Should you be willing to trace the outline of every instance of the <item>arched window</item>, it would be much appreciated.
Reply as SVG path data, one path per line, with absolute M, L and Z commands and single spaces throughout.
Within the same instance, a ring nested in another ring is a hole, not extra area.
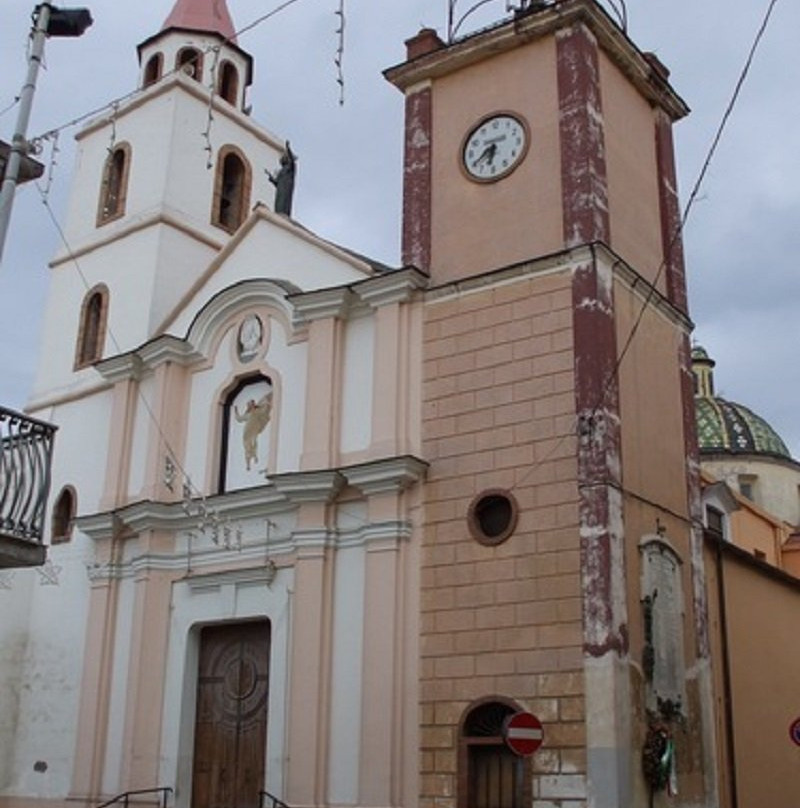
M 93 288 L 85 297 L 82 306 L 76 353 L 75 366 L 76 370 L 94 363 L 102 357 L 105 339 L 106 324 L 108 307 L 108 289 L 103 284 Z
M 148 61 L 145 67 L 143 81 L 143 87 L 148 87 L 155 83 L 161 78 L 162 72 L 163 58 L 161 53 L 155 53 Z
M 223 61 L 219 73 L 219 81 L 218 92 L 221 97 L 229 103 L 233 105 L 237 104 L 238 84 L 238 71 L 234 64 L 228 61 Z
M 241 378 L 227 394 L 222 402 L 222 425 L 219 493 L 260 485 L 265 483 L 265 473 L 273 470 L 270 465 L 274 440 L 273 426 L 274 416 L 274 386 L 271 378 L 258 373 Z
M 176 60 L 176 69 L 183 72 L 196 80 L 200 81 L 202 76 L 203 59 L 200 51 L 194 48 L 183 48 L 178 52 Z
M 122 216 L 125 210 L 131 150 L 129 144 L 121 143 L 116 145 L 108 157 L 104 167 L 99 204 L 98 217 L 98 226 Z
M 68 542 L 71 538 L 76 511 L 77 498 L 74 487 L 68 485 L 61 490 L 53 506 L 51 522 L 51 544 Z
M 228 146 L 221 149 L 218 156 L 215 181 L 214 204 L 212 212 L 212 223 L 232 233 L 240 226 L 249 207 L 251 172 L 249 164 L 235 147 Z
M 494 699 L 479 702 L 468 709 L 462 721 L 459 743 L 459 771 L 458 808 L 520 808 L 531 803 L 531 759 L 518 756 L 506 745 L 503 735 L 504 722 L 520 709 L 510 701 Z

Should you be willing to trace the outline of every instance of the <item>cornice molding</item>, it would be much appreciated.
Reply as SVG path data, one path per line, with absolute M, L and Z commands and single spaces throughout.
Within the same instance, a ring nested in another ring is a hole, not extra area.
M 374 308 L 388 304 L 408 302 L 417 291 L 426 289 L 429 284 L 429 276 L 417 268 L 411 266 L 355 283 L 352 288 L 356 295 L 365 303 Z
M 692 321 L 669 301 L 667 297 L 605 244 L 601 242 L 594 242 L 485 272 L 477 275 L 429 288 L 425 293 L 425 303 L 434 304 L 452 297 L 482 290 L 488 287 L 499 286 L 527 277 L 570 272 L 593 261 L 600 262 L 611 271 L 613 275 L 642 300 L 688 332 L 694 328 Z
M 371 461 L 341 469 L 341 473 L 346 480 L 348 484 L 358 489 L 366 496 L 377 493 L 394 492 L 402 491 L 420 482 L 425 478 L 429 464 L 421 459 L 409 455 L 383 460 Z
M 173 91 L 178 91 L 194 97 L 206 107 L 211 103 L 215 115 L 231 119 L 259 140 L 271 146 L 279 153 L 283 151 L 284 143 L 276 136 L 232 105 L 226 102 L 216 93 L 211 93 L 207 87 L 194 79 L 178 71 L 166 77 L 155 84 L 134 94 L 129 102 L 123 104 L 111 114 L 100 116 L 88 122 L 85 127 L 76 134 L 76 140 L 80 141 L 94 132 L 111 125 L 114 119 L 119 121 L 141 106 L 155 98 Z
M 517 15 L 514 19 L 456 41 L 449 45 L 383 71 L 385 78 L 405 93 L 425 81 L 437 79 L 499 54 L 516 48 L 530 41 L 559 33 L 578 23 L 584 23 L 596 38 L 601 48 L 648 101 L 663 108 L 674 121 L 688 114 L 689 109 L 660 72 L 594 0 L 565 0 L 529 14 Z
M 292 294 L 288 298 L 294 308 L 298 322 L 304 324 L 316 320 L 331 318 L 345 319 L 355 300 L 353 293 L 349 286 L 338 286 L 336 287 L 328 288 Z
M 336 470 L 322 470 L 318 471 L 293 472 L 277 475 L 270 475 L 269 481 L 282 496 L 293 505 L 310 502 L 322 502 L 329 503 L 333 501 L 344 486 L 344 477 Z
M 428 467 L 426 462 L 412 455 L 382 459 L 339 469 L 290 472 L 269 477 L 267 485 L 211 496 L 203 501 L 207 512 L 215 514 L 220 520 L 239 521 L 284 513 L 297 508 L 300 504 L 312 502 L 330 504 L 349 483 L 367 496 L 371 494 L 405 490 L 423 479 Z M 148 530 L 189 531 L 197 528 L 200 499 L 193 499 L 188 511 L 183 502 L 160 502 L 144 500 L 110 511 L 80 516 L 76 520 L 77 528 L 94 540 L 108 540 L 121 523 L 129 534 L 138 534 Z M 374 530 L 377 526 L 365 520 L 361 530 Z
M 49 268 L 55 268 L 65 263 L 71 265 L 73 261 L 110 244 L 147 229 L 161 225 L 172 228 L 178 231 L 218 253 L 223 248 L 223 243 L 182 218 L 180 213 L 168 207 L 163 208 L 129 219 L 124 218 L 117 223 L 108 225 L 92 234 L 89 240 L 81 244 L 73 245 L 69 251 L 62 252 L 49 262 Z

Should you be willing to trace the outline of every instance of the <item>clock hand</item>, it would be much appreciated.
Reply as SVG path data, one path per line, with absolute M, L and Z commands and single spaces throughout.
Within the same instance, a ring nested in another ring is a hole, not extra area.
M 497 144 L 493 142 L 486 146 L 486 147 L 478 158 L 471 164 L 476 168 L 480 163 L 487 162 L 492 165 L 497 149 Z

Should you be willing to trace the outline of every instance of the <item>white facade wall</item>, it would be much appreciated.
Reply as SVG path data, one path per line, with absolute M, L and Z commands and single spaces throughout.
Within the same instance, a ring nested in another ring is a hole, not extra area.
M 373 379 L 375 348 L 375 330 L 374 317 L 370 315 L 349 320 L 346 327 L 343 368 L 341 434 L 341 447 L 343 454 L 367 450 L 370 444 L 374 386 Z
M 109 289 L 109 305 L 104 355 L 109 356 L 131 350 L 149 339 L 150 304 L 156 283 L 156 267 L 160 247 L 157 229 L 151 228 L 131 235 L 125 242 L 114 242 L 103 249 L 79 257 L 80 273 L 72 262 L 62 263 L 52 270 L 41 343 L 42 356 L 47 358 L 39 364 L 34 386 L 33 401 L 52 397 L 73 395 L 97 385 L 101 381 L 94 369 L 86 367 L 75 374 L 74 370 L 82 304 L 89 291 L 99 283 L 104 283 Z
M 20 673 L 16 679 L 18 718 L 13 736 L 4 736 L 2 745 L 13 760 L 13 771 L 8 773 L 0 793 L 52 798 L 66 794 L 69 790 L 75 746 L 75 729 L 83 664 L 82 652 L 87 614 L 87 555 L 84 537 L 77 535 L 72 542 L 49 550 L 49 565 L 42 570 L 19 572 L 20 582 L 0 600 L 3 612 L 2 656 L 6 667 L 7 628 L 5 624 L 5 600 L 16 599 L 19 589 L 27 585 L 31 592 L 23 644 L 18 629 L 10 636 L 12 654 L 7 661 Z
M 736 491 L 740 491 L 740 480 L 744 478 L 750 481 L 753 489 L 755 503 L 773 516 L 795 526 L 800 525 L 800 465 L 792 461 L 773 460 L 751 455 L 739 458 L 733 457 L 723 459 L 711 458 L 702 458 L 703 469 Z
M 33 598 L 38 594 L 35 589 L 39 577 L 34 570 L 4 571 L 0 588 L 0 613 L 2 617 L 0 624 L 0 641 L 2 645 L 0 662 L 0 793 L 4 793 L 15 784 L 15 744 L 12 739 L 16 738 L 19 724 L 21 698 L 25 688 L 25 661 L 28 642 L 29 615 Z
M 333 650 L 331 681 L 333 696 L 331 700 L 330 765 L 328 800 L 337 805 L 358 805 L 358 788 L 360 772 L 361 726 L 361 692 L 363 663 L 364 591 L 365 560 L 363 546 L 338 550 L 336 558 L 335 583 L 333 602 L 332 646 Z
M 3 614 L 0 665 L 0 677 L 12 687 L 14 695 L 3 688 L 1 697 L 10 710 L 3 720 L 9 726 L 17 724 L 10 736 L 3 735 L 4 754 L 0 754 L 0 764 L 13 758 L 13 772 L 7 771 L 1 786 L 7 793 L 52 797 L 67 793 L 71 776 L 83 659 L 81 651 L 84 641 L 89 595 L 87 569 L 94 557 L 93 543 L 77 529 L 70 542 L 49 547 L 47 564 L 43 569 L 16 572 L 11 590 L 0 590 L 0 610 Z M 74 401 L 46 414 L 59 425 L 53 458 L 51 504 L 65 485 L 72 485 L 77 492 L 77 513 L 96 512 L 102 495 L 110 417 L 110 398 L 105 391 L 88 398 Z M 46 541 L 50 540 L 51 515 L 48 510 L 45 521 Z

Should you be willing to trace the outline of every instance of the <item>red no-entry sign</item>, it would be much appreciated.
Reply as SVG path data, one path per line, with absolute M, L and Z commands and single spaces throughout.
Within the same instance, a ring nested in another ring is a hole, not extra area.
M 800 746 L 800 716 L 791 723 L 789 730 L 789 734 L 792 741 L 796 745 Z
M 542 724 L 536 716 L 528 712 L 519 712 L 506 719 L 504 730 L 505 742 L 512 751 L 521 756 L 528 756 L 534 753 L 543 743 L 544 735 Z

